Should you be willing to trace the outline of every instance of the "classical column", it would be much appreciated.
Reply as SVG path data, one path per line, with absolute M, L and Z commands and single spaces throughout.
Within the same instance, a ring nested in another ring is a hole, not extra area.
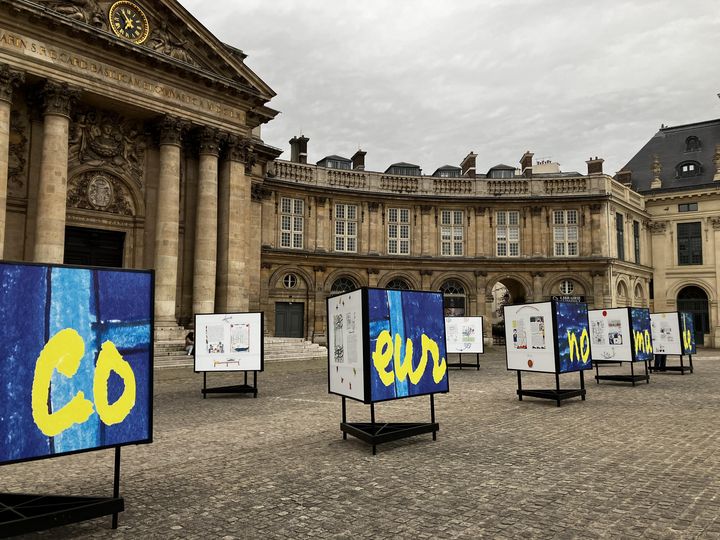
M 37 206 L 35 239 L 33 261 L 40 262 L 63 263 L 64 248 L 68 162 L 68 146 L 70 111 L 79 94 L 78 90 L 70 87 L 66 84 L 47 81 L 42 92 L 44 102 L 43 117 L 44 124 Z
M 2 65 L 0 68 L 0 260 L 3 256 L 6 221 L 7 183 L 8 177 L 10 125 L 11 106 L 13 89 L 21 83 L 24 79 L 24 73 L 11 71 L 7 65 Z
M 219 230 L 217 259 L 218 263 L 216 299 L 216 311 L 223 312 L 243 311 L 248 309 L 249 303 L 248 279 L 246 261 L 251 214 L 251 180 L 246 174 L 246 166 L 254 160 L 252 142 L 247 138 L 231 134 L 227 142 L 226 161 L 223 165 L 223 173 L 220 177 L 219 194 Z
M 160 125 L 160 145 L 159 149 L 160 165 L 158 184 L 158 198 L 155 241 L 155 318 L 157 326 L 176 326 L 177 269 L 178 265 L 179 229 L 180 160 L 183 123 L 177 118 L 165 116 Z
M 216 259 L 218 240 L 218 165 L 219 147 L 221 140 L 218 130 L 210 128 L 204 128 L 200 134 L 199 159 L 199 170 L 196 209 L 194 255 L 193 290 L 193 313 L 213 313 L 215 305 Z

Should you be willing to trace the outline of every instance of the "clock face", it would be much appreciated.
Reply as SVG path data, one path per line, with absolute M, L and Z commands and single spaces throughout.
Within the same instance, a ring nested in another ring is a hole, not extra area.
M 138 44 L 142 43 L 147 39 L 149 31 L 149 27 L 147 19 L 141 8 L 132 1 L 121 0 L 114 3 L 111 7 L 109 13 L 109 20 L 110 26 L 115 34 L 120 37 Z

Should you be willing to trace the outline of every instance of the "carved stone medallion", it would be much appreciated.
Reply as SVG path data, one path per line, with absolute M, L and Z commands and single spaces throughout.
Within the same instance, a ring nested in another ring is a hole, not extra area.
M 90 204 L 97 209 L 104 209 L 111 203 L 113 196 L 113 189 L 111 181 L 106 177 L 102 175 L 97 175 L 90 180 L 87 191 L 87 197 Z

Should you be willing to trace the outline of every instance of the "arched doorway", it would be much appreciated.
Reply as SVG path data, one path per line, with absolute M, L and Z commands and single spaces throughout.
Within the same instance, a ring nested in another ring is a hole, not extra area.
M 696 345 L 704 345 L 704 334 L 709 333 L 710 326 L 709 320 L 708 297 L 704 290 L 696 286 L 687 286 L 680 290 L 677 297 L 677 310 L 683 312 L 688 312 L 692 314 L 695 331 Z
M 518 280 L 511 278 L 504 278 L 495 283 L 492 289 L 489 300 L 491 302 L 490 319 L 494 344 L 501 344 L 505 343 L 504 314 L 503 308 L 505 305 L 520 304 L 527 302 L 527 295 L 525 286 Z

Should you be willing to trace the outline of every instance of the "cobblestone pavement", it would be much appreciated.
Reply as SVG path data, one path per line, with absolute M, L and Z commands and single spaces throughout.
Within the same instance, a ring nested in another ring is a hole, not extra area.
M 559 538 L 720 538 L 720 423 L 717 415 L 720 402 L 720 357 L 697 357 L 694 374 L 653 374 L 650 385 L 604 382 L 597 385 L 587 372 L 588 401 L 573 398 L 559 408 L 551 401 L 534 399 L 516 400 L 516 375 L 505 370 L 502 349 L 482 357 L 481 370 L 450 371 L 450 394 L 435 397 L 440 432 L 435 443 L 428 434 L 379 446 L 377 456 L 372 456 L 370 447 L 353 438 L 344 441 L 339 430 L 340 397 L 328 395 L 325 366 L 322 362 L 269 364 L 259 378 L 260 397 L 229 396 L 200 397 L 201 376 L 186 368 L 156 370 L 155 443 L 122 449 L 122 492 L 126 505 L 118 530 L 111 531 L 109 517 L 39 533 L 39 538 L 480 538 L 550 537 Z M 2 467 L 1 491 L 88 495 L 111 494 L 113 452 L 109 450 Z M 378 420 L 408 421 L 429 419 L 429 397 L 420 397 L 377 405 Z M 523 378 L 524 387 L 551 388 L 553 375 L 532 374 Z M 353 402 L 349 407 L 349 420 L 369 421 L 369 409 Z M 228 384 L 233 376 L 208 376 L 209 384 Z M 561 376 L 561 385 L 577 386 L 578 374 Z M 628 366 L 605 368 L 605 372 L 629 372 Z

